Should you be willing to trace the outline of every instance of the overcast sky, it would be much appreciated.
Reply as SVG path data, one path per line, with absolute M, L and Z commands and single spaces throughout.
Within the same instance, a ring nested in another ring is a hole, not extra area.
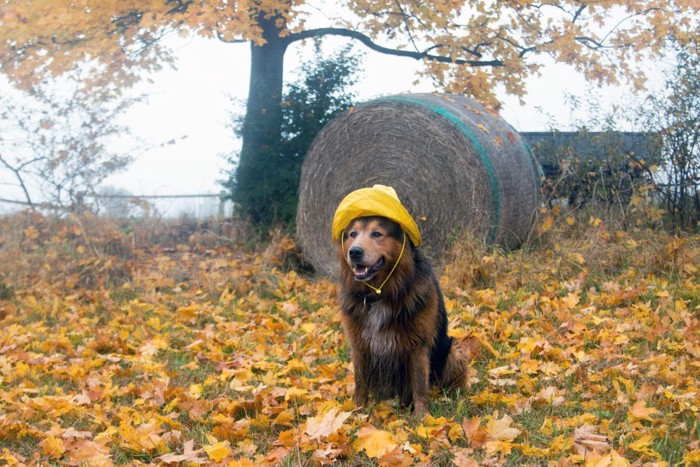
M 107 184 L 123 188 L 134 194 L 216 193 L 222 188 L 215 182 L 223 177 L 221 171 L 230 167 L 221 156 L 240 147 L 227 126 L 230 112 L 235 109 L 230 97 L 244 100 L 247 95 L 249 74 L 249 44 L 227 44 L 213 40 L 173 38 L 178 59 L 177 70 L 167 69 L 152 77 L 153 84 L 136 88 L 149 94 L 148 101 L 133 108 L 123 118 L 135 134 L 154 147 L 138 157 L 128 171 L 110 178 Z M 548 128 L 548 115 L 553 116 L 563 129 L 568 129 L 573 117 L 564 102 L 564 94 L 568 92 L 584 96 L 588 91 L 585 80 L 564 65 L 549 65 L 542 76 L 529 79 L 525 106 L 521 106 L 516 98 L 504 97 L 503 118 L 519 131 L 542 131 Z M 408 92 L 433 92 L 429 82 L 415 84 L 418 61 L 366 52 L 364 70 L 357 86 L 359 100 L 364 101 L 380 96 Z M 293 46 L 287 54 L 285 63 L 287 83 L 294 78 L 293 73 L 298 66 L 299 48 Z M 600 89 L 603 104 L 609 105 L 620 100 L 621 90 Z M 175 140 L 175 144 L 158 147 L 160 143 Z

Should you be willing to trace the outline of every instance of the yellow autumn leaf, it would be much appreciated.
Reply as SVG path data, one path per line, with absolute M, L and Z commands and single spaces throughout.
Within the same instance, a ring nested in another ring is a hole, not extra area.
M 338 408 L 333 408 L 328 411 L 311 418 L 307 419 L 305 433 L 313 439 L 319 440 L 336 432 L 350 416 L 352 412 L 339 412 Z
M 377 458 L 381 457 L 395 449 L 399 445 L 395 442 L 393 434 L 383 430 L 379 430 L 372 426 L 362 426 L 356 434 L 357 439 L 352 444 L 353 449 L 358 452 L 363 451 L 371 458 Z
M 149 357 L 156 355 L 159 350 L 166 349 L 168 346 L 168 339 L 164 336 L 157 336 L 144 343 L 139 349 L 139 353 L 144 356 Z
M 202 396 L 203 388 L 201 384 L 193 384 L 189 386 L 189 393 L 194 399 L 198 399 Z
M 292 410 L 284 410 L 278 414 L 274 420 L 274 424 L 285 426 L 291 426 L 292 422 L 295 418 L 295 415 Z
M 146 452 L 161 451 L 165 448 L 165 444 L 161 435 L 163 431 L 159 424 L 151 421 L 151 422 L 144 423 L 135 428 L 131 425 L 126 423 L 122 423 L 119 429 L 120 441 L 123 446 L 138 452 Z
M 512 426 L 513 421 L 511 417 L 506 414 L 502 418 L 498 419 L 498 412 L 496 412 L 487 423 L 485 429 L 488 439 L 484 446 L 487 452 L 493 453 L 499 451 L 509 453 L 511 448 L 510 444 L 522 431 Z
M 496 413 L 487 423 L 486 427 L 490 440 L 507 441 L 513 441 L 521 432 L 521 430 L 511 426 L 513 422 L 512 418 L 507 414 L 498 420 L 498 413 Z
M 97 442 L 85 439 L 78 439 L 68 448 L 65 455 L 71 462 L 71 464 L 82 465 L 103 465 L 108 466 L 113 465 L 110 456 L 110 449 L 107 447 Z
M 653 436 L 650 434 L 645 434 L 638 439 L 631 443 L 627 445 L 628 448 L 640 453 L 653 457 L 661 459 L 661 455 L 655 451 L 652 447 L 654 440 Z
M 689 451 L 685 454 L 683 458 L 683 462 L 687 465 L 691 465 L 700 464 L 700 449 L 696 448 Z
M 176 313 L 182 318 L 186 320 L 192 320 L 197 317 L 198 307 L 196 304 L 190 304 L 190 305 L 179 307 L 177 308 Z
M 30 226 L 24 230 L 24 236 L 28 239 L 32 240 L 38 238 L 40 234 L 38 230 L 33 226 Z
M 589 467 L 630 467 L 630 462 L 614 450 L 607 454 L 600 454 L 596 452 L 588 452 L 585 457 L 581 457 L 577 460 L 581 461 L 585 460 L 584 466 Z
M 607 453 L 612 448 L 607 437 L 596 433 L 596 427 L 591 425 L 584 425 L 574 430 L 574 447 L 579 455 L 585 458 L 589 451 L 600 453 Z
M 284 397 L 286 401 L 295 400 L 302 401 L 308 398 L 308 390 L 302 388 L 294 387 L 290 387 L 286 392 Z
M 223 459 L 227 457 L 231 453 L 229 441 L 222 441 L 214 444 L 208 445 L 202 448 L 209 458 L 215 462 L 219 462 Z
M 44 440 L 42 440 L 39 444 L 43 453 L 51 458 L 60 458 L 65 451 L 63 440 L 52 435 L 48 435 Z
M 548 232 L 553 227 L 554 223 L 554 218 L 551 216 L 547 216 L 542 222 L 540 226 L 541 231 L 544 232 Z
M 645 420 L 652 421 L 652 416 L 660 413 L 659 410 L 652 407 L 647 407 L 645 400 L 640 399 L 628 410 L 628 414 L 631 420 Z

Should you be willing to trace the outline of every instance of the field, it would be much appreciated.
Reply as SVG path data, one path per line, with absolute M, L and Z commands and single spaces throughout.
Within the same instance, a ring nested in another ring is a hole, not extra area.
M 138 464 L 306 465 L 328 464 L 353 465 L 699 465 L 700 453 L 700 236 L 676 237 L 631 221 L 624 229 L 616 220 L 554 212 L 543 215 L 527 248 L 510 253 L 486 250 L 467 238 L 457 241 L 440 273 L 450 320 L 450 333 L 471 351 L 470 390 L 454 394 L 433 393 L 430 415 L 418 420 L 391 400 L 357 410 L 352 404 L 353 375 L 335 301 L 336 285 L 300 269 L 293 240 L 279 233 L 266 243 L 251 242 L 246 230 L 224 225 L 201 226 L 132 224 L 119 226 L 91 218 L 50 219 L 31 213 L 0 219 L 0 429 L 0 464 L 83 465 Z

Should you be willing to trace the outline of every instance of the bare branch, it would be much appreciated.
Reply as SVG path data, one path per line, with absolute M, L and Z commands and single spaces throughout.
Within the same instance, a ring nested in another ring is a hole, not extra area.
M 224 37 L 220 31 L 215 31 L 218 40 L 225 43 L 244 43 L 249 42 L 248 40 L 244 39 L 228 39 Z
M 382 46 L 376 43 L 368 36 L 359 32 L 342 28 L 329 28 L 312 29 L 289 35 L 286 39 L 290 42 L 298 41 L 326 35 L 332 35 L 346 37 L 357 40 L 370 49 L 381 53 L 403 57 L 412 58 L 416 60 L 428 60 L 443 63 L 447 63 L 460 65 L 500 67 L 505 64 L 500 60 L 479 60 L 453 59 L 447 56 L 432 54 L 428 52 L 443 46 L 435 45 L 425 51 L 415 51 L 401 50 Z
M 26 162 L 17 167 L 12 166 L 5 158 L 0 155 L 0 163 L 13 173 L 19 184 L 19 185 L 23 192 L 26 200 L 27 205 L 31 207 L 32 210 L 36 210 L 35 206 L 32 200 L 27 187 L 24 181 L 24 179 L 21 173 L 24 167 L 43 158 L 39 157 Z

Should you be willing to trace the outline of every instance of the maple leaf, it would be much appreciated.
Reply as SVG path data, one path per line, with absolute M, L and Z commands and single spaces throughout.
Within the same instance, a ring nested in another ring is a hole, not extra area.
M 652 448 L 654 440 L 653 435 L 649 434 L 646 434 L 641 437 L 628 445 L 629 449 L 651 457 L 661 459 L 661 455 Z
M 94 441 L 83 439 L 77 439 L 66 452 L 66 456 L 69 460 L 69 465 L 98 465 L 109 466 L 114 465 L 110 457 L 110 449 L 107 447 Z
M 630 462 L 613 449 L 608 454 L 602 454 L 595 452 L 588 452 L 585 457 L 585 459 L 577 459 L 574 456 L 573 460 L 579 461 L 585 461 L 584 466 L 601 467 L 630 467 Z
M 384 455 L 379 459 L 379 467 L 407 467 L 414 464 L 414 459 L 411 454 L 401 447 L 396 447 L 396 448 Z
M 590 450 L 597 453 L 605 453 L 610 451 L 611 447 L 606 436 L 595 434 L 596 427 L 591 425 L 584 425 L 574 430 L 574 447 L 578 455 L 579 455 L 585 458 Z
M 488 436 L 488 440 L 484 446 L 487 451 L 492 453 L 498 451 L 502 451 L 506 453 L 510 452 L 510 447 L 509 443 L 515 439 L 522 431 L 511 426 L 513 422 L 512 418 L 506 414 L 499 420 L 497 411 L 486 424 L 486 432 Z
M 286 401 L 294 400 L 302 402 L 308 399 L 308 390 L 302 388 L 294 387 L 290 387 L 286 392 L 284 397 Z
M 342 448 L 335 448 L 332 444 L 328 444 L 323 448 L 316 449 L 313 453 L 314 457 L 317 461 L 323 465 L 331 464 L 339 457 L 344 454 L 345 454 L 345 450 Z
M 370 425 L 365 425 L 359 429 L 356 434 L 357 440 L 352 443 L 353 449 L 358 452 L 364 450 L 368 457 L 373 458 L 379 458 L 392 451 L 398 446 L 394 439 L 394 435 L 389 432 L 377 429 Z
M 696 448 L 694 448 L 686 453 L 684 456 L 683 461 L 686 465 L 691 465 L 700 464 L 700 449 Z
M 482 419 L 481 417 L 475 417 L 471 419 L 464 419 L 462 425 L 464 434 L 471 446 L 478 449 L 482 447 L 486 442 L 488 438 L 488 434 L 485 428 L 480 426 Z
M 565 399 L 563 395 L 566 391 L 558 391 L 554 386 L 550 386 L 542 389 L 534 396 L 530 398 L 531 401 L 536 402 L 547 404 L 554 406 L 559 406 L 565 403 Z
M 313 439 L 319 440 L 336 432 L 350 416 L 352 412 L 341 412 L 336 408 L 332 408 L 324 413 L 308 419 L 306 423 L 305 433 Z
M 473 450 L 467 449 L 461 449 L 455 452 L 455 456 L 453 460 L 453 464 L 457 467 L 478 467 L 479 463 L 471 455 Z
M 163 431 L 157 422 L 148 422 L 142 424 L 136 428 L 126 423 L 121 423 L 119 431 L 121 436 L 120 441 L 123 446 L 137 452 L 150 452 L 155 450 L 162 451 L 165 446 L 163 439 L 160 435 Z
M 196 450 L 193 448 L 194 444 L 194 440 L 188 440 L 183 445 L 183 454 L 178 455 L 173 453 L 165 454 L 157 458 L 157 459 L 166 464 L 175 463 L 182 463 L 184 462 L 198 464 L 206 463 L 206 458 L 201 457 L 203 453 L 203 449 Z
M 61 439 L 51 435 L 42 440 L 39 444 L 44 454 L 52 458 L 60 458 L 65 451 L 64 443 Z
M 149 341 L 143 344 L 139 350 L 140 354 L 146 357 L 151 357 L 155 355 L 159 350 L 168 348 L 168 342 L 165 337 L 159 336 L 160 337 L 155 337 Z
M 505 415 L 499 419 L 497 411 L 489 420 L 485 426 L 480 426 L 481 421 L 481 417 L 476 417 L 470 420 L 465 419 L 462 424 L 462 428 L 466 437 L 469 441 L 471 446 L 475 448 L 484 448 L 491 453 L 498 451 L 506 453 L 510 452 L 510 442 L 514 440 L 522 431 L 511 426 L 513 422 L 512 417 Z
M 13 466 L 14 465 L 25 465 L 26 459 L 22 456 L 18 454 L 11 452 L 8 448 L 3 448 L 2 452 L 0 452 L 0 460 L 1 460 L 7 463 L 7 465 Z
M 278 447 L 268 453 L 264 460 L 267 465 L 277 465 L 281 464 L 284 459 L 286 459 L 290 452 L 290 448 L 284 447 Z
M 631 420 L 645 420 L 652 421 L 652 416 L 660 413 L 659 410 L 652 407 L 647 407 L 645 400 L 640 399 L 628 410 L 628 414 Z
M 283 426 L 292 426 L 293 422 L 295 419 L 295 413 L 291 410 L 287 409 L 282 411 L 278 414 L 274 420 L 275 424 Z
M 228 441 L 220 442 L 205 446 L 202 449 L 212 461 L 218 462 L 225 458 L 231 453 L 230 449 L 230 445 Z

